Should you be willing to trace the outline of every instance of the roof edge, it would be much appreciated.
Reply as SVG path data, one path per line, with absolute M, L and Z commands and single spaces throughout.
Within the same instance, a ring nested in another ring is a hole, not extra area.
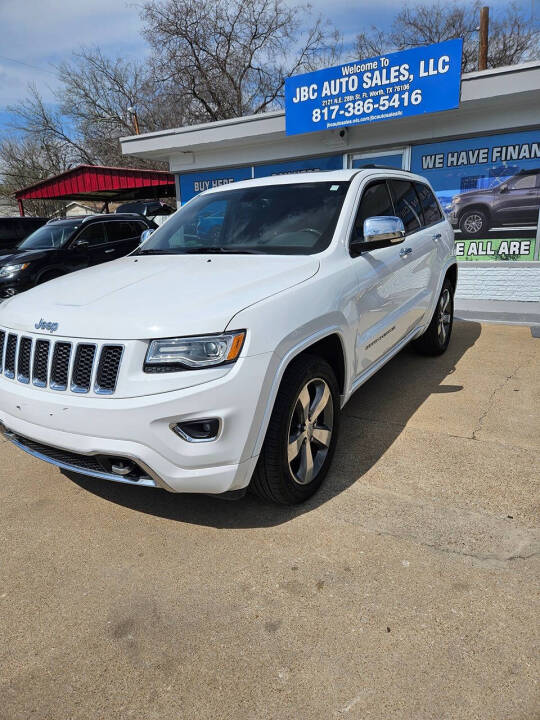
M 84 164 L 76 166 L 56 175 L 50 176 L 34 183 L 19 189 L 14 193 L 14 197 L 18 200 L 20 194 L 33 190 L 49 182 L 58 181 L 63 179 L 71 174 L 81 170 L 106 170 L 126 172 L 145 173 L 157 174 L 165 176 L 173 183 L 175 178 L 169 171 L 159 170 L 155 170 L 144 168 L 132 168 L 117 166 L 107 166 Z
M 165 129 L 143 134 L 127 136 L 119 138 L 121 144 L 156 138 L 182 134 L 187 134 L 205 129 L 212 129 L 272 119 L 285 116 L 285 109 L 280 109 L 274 111 L 197 124 Z M 462 74 L 461 81 L 465 82 L 512 73 L 518 73 L 540 67 L 540 59 L 514 65 L 498 67 L 480 71 L 475 71 Z

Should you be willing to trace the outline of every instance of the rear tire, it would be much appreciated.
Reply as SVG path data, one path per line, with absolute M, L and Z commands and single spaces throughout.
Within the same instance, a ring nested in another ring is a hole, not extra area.
M 317 356 L 305 354 L 298 357 L 287 369 L 282 379 L 258 462 L 250 487 L 259 497 L 282 505 L 291 505 L 303 502 L 313 495 L 321 485 L 328 471 L 334 453 L 339 427 L 340 405 L 340 393 L 335 375 L 329 364 Z
M 446 350 L 450 340 L 453 325 L 454 303 L 453 301 L 454 289 L 452 284 L 447 277 L 443 284 L 435 309 L 432 319 L 425 333 L 419 338 L 413 341 L 412 346 L 421 354 L 432 356 L 437 356 L 443 354 Z

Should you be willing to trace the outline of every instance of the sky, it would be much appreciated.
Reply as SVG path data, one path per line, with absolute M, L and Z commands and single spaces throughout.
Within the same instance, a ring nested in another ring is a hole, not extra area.
M 107 54 L 133 59 L 144 57 L 147 47 L 142 37 L 138 3 L 128 0 L 0 0 L 0 23 L 2 41 L 0 45 L 0 132 L 10 122 L 7 107 L 21 101 L 26 94 L 29 83 L 35 83 L 46 101 L 54 103 L 55 66 L 81 47 L 99 45 Z M 328 16 L 343 34 L 346 41 L 352 42 L 357 32 L 373 25 L 382 28 L 389 25 L 394 15 L 404 4 L 400 0 L 309 0 L 314 12 Z M 540 0 L 522 0 L 521 4 L 527 9 L 540 4 Z M 494 8 L 503 6 L 506 0 L 485 0 Z M 535 14 L 540 14 L 540 7 Z

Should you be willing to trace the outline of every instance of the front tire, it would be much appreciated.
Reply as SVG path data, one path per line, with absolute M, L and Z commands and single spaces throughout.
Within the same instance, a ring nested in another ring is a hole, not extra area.
M 453 325 L 454 305 L 453 299 L 454 291 L 452 283 L 447 279 L 445 279 L 430 323 L 424 334 L 412 343 L 414 347 L 420 354 L 435 356 L 443 354 L 449 345 Z
M 334 453 L 339 426 L 340 410 L 340 397 L 336 377 L 330 365 L 319 357 L 306 354 L 293 361 L 285 373 L 280 386 L 259 459 L 251 484 L 252 490 L 262 498 L 282 505 L 291 505 L 303 502 L 313 495 L 321 485 L 328 471 Z

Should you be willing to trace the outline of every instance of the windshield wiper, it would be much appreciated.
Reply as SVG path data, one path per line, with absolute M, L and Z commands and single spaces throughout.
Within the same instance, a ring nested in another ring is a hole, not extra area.
M 165 248 L 161 249 L 155 248 L 142 248 L 133 253 L 135 255 L 150 255 L 185 254 L 262 254 L 262 251 L 249 248 L 240 248 L 236 249 L 218 246 L 198 246 L 200 247 L 180 248 L 173 249 Z
M 199 247 L 188 248 L 184 252 L 188 254 L 261 254 L 261 251 L 249 248 L 231 248 L 219 246 L 203 246 Z
M 169 249 L 150 248 L 146 249 L 142 248 L 134 253 L 132 254 L 139 255 L 159 255 L 174 254 L 178 254 L 178 251 Z

